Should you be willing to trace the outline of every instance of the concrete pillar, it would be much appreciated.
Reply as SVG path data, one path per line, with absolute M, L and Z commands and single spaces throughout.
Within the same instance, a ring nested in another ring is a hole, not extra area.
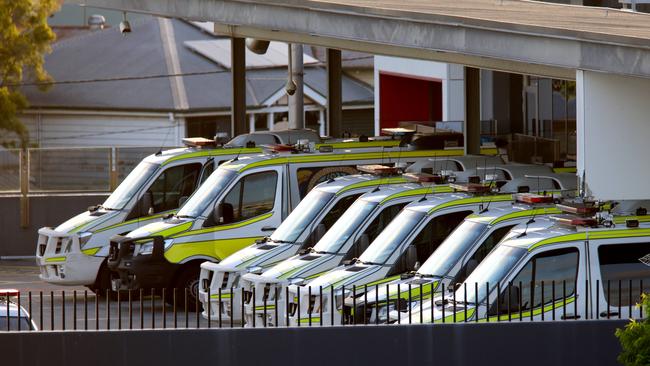
M 465 154 L 480 154 L 480 69 L 468 67 L 465 67 L 464 79 L 465 83 L 465 108 L 464 131 L 465 142 L 464 144 Z
M 267 128 L 269 131 L 273 130 L 274 122 L 274 114 L 275 113 L 271 112 L 267 114 Z
M 234 136 L 245 133 L 247 129 L 246 122 L 246 89 L 245 74 L 246 70 L 245 55 L 245 38 L 231 38 L 231 63 L 232 85 L 231 123 L 231 129 Z
M 650 114 L 650 104 L 647 99 L 650 94 L 650 79 L 627 77 L 588 71 L 578 71 L 576 76 L 577 158 L 577 173 L 579 178 L 584 177 L 585 196 L 601 200 L 634 200 L 649 199 L 648 186 L 650 179 L 650 165 L 647 160 L 650 135 L 650 124 L 647 119 Z
M 321 136 L 325 136 L 325 110 L 321 108 L 320 110 L 319 108 L 319 133 Z
M 250 115 L 249 113 L 249 132 L 255 132 L 255 114 L 251 113 Z
M 328 94 L 327 99 L 327 111 L 328 135 L 334 137 L 341 137 L 343 133 L 342 116 L 342 70 L 341 51 L 334 49 L 327 49 L 327 90 Z
M 289 109 L 288 113 L 289 119 L 289 128 L 296 129 L 304 128 L 304 97 L 303 76 L 304 72 L 303 59 L 303 44 L 291 44 L 290 47 L 291 51 L 289 56 L 291 59 L 291 73 L 289 76 L 297 86 L 294 94 L 289 96 Z

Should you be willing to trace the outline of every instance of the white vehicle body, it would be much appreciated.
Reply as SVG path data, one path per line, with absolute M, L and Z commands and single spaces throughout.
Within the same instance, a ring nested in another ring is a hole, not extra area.
M 108 274 L 99 273 L 108 253 L 109 239 L 116 234 L 126 233 L 153 222 L 156 222 L 176 209 L 182 199 L 186 199 L 213 170 L 214 165 L 233 158 L 240 152 L 249 153 L 260 149 L 216 149 L 182 148 L 165 151 L 146 157 L 125 179 L 103 204 L 94 207 L 72 218 L 55 228 L 42 228 L 38 231 L 39 235 L 36 250 L 36 259 L 40 269 L 40 278 L 46 282 L 62 285 L 84 285 L 96 289 L 109 288 Z M 172 186 L 171 190 L 160 187 L 165 183 Z M 176 195 L 172 200 L 172 193 Z
M 409 204 L 372 243 L 355 264 L 338 267 L 312 280 L 305 286 L 289 285 L 289 304 L 290 324 L 322 322 L 326 324 L 340 324 L 342 320 L 343 300 L 350 295 L 363 294 L 365 290 L 400 278 L 400 274 L 411 270 L 423 263 L 456 226 L 468 215 L 493 207 L 511 204 L 512 194 L 503 194 L 476 196 L 466 193 L 442 193 L 437 195 L 427 196 L 426 200 Z M 504 192 L 511 192 L 531 183 L 528 178 L 510 180 L 501 187 Z M 541 179 L 538 184 L 541 190 L 554 190 L 559 183 L 557 179 Z M 318 307 L 313 303 L 318 300 Z
M 341 177 L 320 184 L 309 193 L 270 237 L 263 242 L 251 245 L 227 257 L 219 263 L 207 261 L 201 264 L 199 296 L 204 308 L 203 316 L 207 318 L 209 309 L 211 319 L 230 320 L 232 313 L 234 316 L 233 321 L 241 321 L 241 291 L 230 290 L 240 287 L 240 276 L 249 272 L 260 272 L 296 254 L 299 250 L 314 246 L 319 239 L 314 236 L 319 225 L 325 221 L 329 221 L 332 214 L 340 215 L 337 205 L 351 205 L 350 198 L 356 199 L 360 195 L 376 188 L 390 184 L 404 184 L 409 181 L 402 176 L 388 177 L 379 177 L 365 174 Z M 419 172 L 428 169 L 439 171 L 443 169 L 449 173 L 470 175 L 475 165 L 486 161 L 497 164 L 501 161 L 499 157 L 487 156 L 461 156 L 435 159 L 424 159 L 416 162 L 406 169 L 410 172 Z M 432 189 L 432 193 L 451 191 L 447 186 L 440 185 Z M 421 187 L 421 185 L 413 183 L 408 187 Z M 333 222 L 322 228 L 328 230 Z M 213 302 L 208 306 L 208 298 Z
M 250 273 L 243 276 L 240 284 L 244 289 L 247 301 L 244 305 L 246 326 L 267 326 L 284 325 L 286 310 L 286 290 L 290 284 L 303 283 L 338 266 L 343 262 L 359 257 L 368 246 L 400 211 L 406 205 L 427 195 L 451 191 L 447 186 L 424 187 L 412 183 L 385 186 L 364 194 L 353 203 L 323 237 L 311 250 L 305 251 L 283 261 L 259 274 Z M 277 320 L 275 315 L 276 303 L 278 315 Z M 266 317 L 263 315 L 266 307 Z
M 241 157 L 220 165 L 205 182 L 187 201 L 174 217 L 145 226 L 116 239 L 113 254 L 109 257 L 108 266 L 116 276 L 113 281 L 113 289 L 160 288 L 189 288 L 193 301 L 198 300 L 200 264 L 207 260 L 219 262 L 235 252 L 254 243 L 276 229 L 309 191 L 318 184 L 343 175 L 355 174 L 357 165 L 376 164 L 389 161 L 406 165 L 442 152 L 427 150 L 414 150 L 410 147 L 366 147 L 365 143 L 348 143 L 348 148 L 326 152 L 317 151 L 265 154 Z M 443 150 L 445 154 L 461 153 L 461 150 Z M 158 245 L 153 237 L 163 237 Z M 149 241 L 143 244 L 139 242 L 145 238 Z M 121 251 L 120 246 L 131 247 Z
M 560 213 L 553 203 L 535 204 L 533 205 L 514 201 L 511 205 L 492 207 L 486 212 L 470 215 L 451 233 L 418 270 L 390 283 L 376 287 L 356 299 L 346 298 L 344 311 L 349 321 L 356 324 L 388 321 L 388 314 L 400 304 L 405 314 L 409 308 L 416 311 L 428 299 L 440 295 L 443 290 L 462 282 L 514 226 L 534 220 L 540 220 L 547 215 Z M 531 228 L 530 231 L 542 229 L 542 227 Z M 407 313 L 402 318 L 406 319 Z
M 19 306 L 15 300 L 19 294 L 18 290 L 8 289 L 0 289 L 0 332 L 5 331 L 18 331 L 16 330 L 27 331 L 38 330 L 36 323 L 32 320 L 30 315 L 23 306 Z
M 530 226 L 546 227 L 538 231 L 521 224 L 512 230 L 483 261 L 453 294 L 427 301 L 422 310 L 422 317 L 418 311 L 412 314 L 412 322 L 425 322 L 504 321 L 515 320 L 520 321 L 618 318 L 622 317 L 639 318 L 641 309 L 635 306 L 642 291 L 642 286 L 650 280 L 650 268 L 646 257 L 650 251 L 650 217 L 633 215 L 620 217 L 610 216 L 610 224 L 593 227 L 559 225 L 547 217 Z M 626 227 L 627 219 L 639 220 L 638 227 Z M 390 316 L 393 321 L 400 316 L 393 310 Z

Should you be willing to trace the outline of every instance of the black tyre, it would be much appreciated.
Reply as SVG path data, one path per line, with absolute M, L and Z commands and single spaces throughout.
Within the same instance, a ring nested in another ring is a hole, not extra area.
M 203 310 L 202 306 L 198 298 L 199 286 L 200 266 L 196 263 L 188 263 L 180 269 L 174 282 L 174 286 L 170 289 L 166 289 L 166 302 L 171 305 L 173 305 L 173 300 L 174 288 L 176 289 L 176 305 L 178 309 L 185 309 L 185 305 L 186 301 L 185 296 L 185 289 L 187 289 L 187 301 L 188 311 L 196 311 L 198 302 L 198 309 L 201 313 Z

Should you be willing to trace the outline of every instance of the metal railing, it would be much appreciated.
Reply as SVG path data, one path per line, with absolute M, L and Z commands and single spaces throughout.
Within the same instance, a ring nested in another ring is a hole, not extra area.
M 29 291 L 10 296 L 0 296 L 0 331 L 95 330 L 120 329 L 184 329 L 252 327 L 283 327 L 289 318 L 294 318 L 294 326 L 334 326 L 426 323 L 427 324 L 495 322 L 607 320 L 644 317 L 644 309 L 636 304 L 644 292 L 643 279 L 599 282 L 584 281 L 584 290 L 574 293 L 580 284 L 576 282 L 558 281 L 530 282 L 530 289 L 540 289 L 523 296 L 524 283 L 509 283 L 505 286 L 492 286 L 488 283 L 456 286 L 454 291 L 447 293 L 444 285 L 435 293 L 436 306 L 425 307 L 425 302 L 431 298 L 421 285 L 399 287 L 393 291 L 389 285 L 353 286 L 345 303 L 352 301 L 352 306 L 339 308 L 336 321 L 333 311 L 327 317 L 323 312 L 324 306 L 335 306 L 334 296 L 329 296 L 327 305 L 323 303 L 323 294 L 334 288 L 302 289 L 309 292 L 310 303 L 306 312 L 301 314 L 301 292 L 290 305 L 288 288 L 286 294 L 274 293 L 271 301 L 264 300 L 264 306 L 252 306 L 252 324 L 212 315 L 210 301 L 203 310 L 199 302 L 193 302 L 189 289 L 145 289 L 102 293 L 101 297 L 90 291 Z M 235 293 L 239 291 L 244 299 L 249 298 L 256 299 L 255 293 L 247 294 L 246 288 L 228 288 L 209 295 L 230 303 L 232 308 Z M 469 301 L 473 292 L 476 300 L 481 286 L 488 292 L 495 289 L 506 301 Z M 388 320 L 365 316 L 373 311 L 377 314 L 383 305 L 394 309 Z M 270 326 L 264 321 L 255 323 L 255 313 L 284 318 L 284 322 L 275 321 Z M 581 305 L 577 299 L 587 292 L 599 299 L 601 294 L 607 302 L 591 301 L 587 296 Z M 528 308 L 526 304 L 535 304 L 535 295 L 545 300 L 537 307 Z M 388 295 L 382 300 L 378 294 L 384 286 Z M 11 315 L 17 308 L 22 310 L 19 316 Z M 485 316 L 472 316 L 484 310 Z M 444 301 L 438 296 L 443 293 L 447 294 Z M 240 304 L 243 314 L 246 300 Z M 285 302 L 284 310 L 280 310 L 281 302 Z
M 159 150 L 157 147 L 79 147 L 77 148 L 31 148 L 26 150 L 16 149 L 10 149 L 0 150 L 0 193 L 19 193 L 28 194 L 32 193 L 81 192 L 111 192 L 143 158 Z

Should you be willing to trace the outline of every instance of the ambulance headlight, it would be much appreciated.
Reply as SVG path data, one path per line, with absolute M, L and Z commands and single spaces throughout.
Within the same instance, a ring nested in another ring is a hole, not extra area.
M 252 267 L 248 267 L 247 270 L 249 273 L 256 274 L 261 274 L 263 270 L 264 269 L 260 266 L 250 266 Z
M 78 233 L 80 248 L 83 248 L 85 244 L 89 241 L 92 236 L 92 232 L 82 232 Z
M 301 286 L 305 284 L 305 279 L 303 278 L 294 278 L 289 280 L 290 285 L 292 285 Z
M 342 309 L 343 303 L 346 297 L 350 296 L 352 292 L 351 290 L 346 289 L 344 293 L 340 290 L 335 292 L 335 301 L 337 310 L 338 310 Z
M 154 245 L 153 241 L 148 241 L 147 243 L 141 244 L 137 254 L 140 255 L 151 255 L 151 254 L 153 250 L 153 245 Z M 168 239 L 164 241 L 164 250 L 167 250 L 173 243 L 173 239 Z

